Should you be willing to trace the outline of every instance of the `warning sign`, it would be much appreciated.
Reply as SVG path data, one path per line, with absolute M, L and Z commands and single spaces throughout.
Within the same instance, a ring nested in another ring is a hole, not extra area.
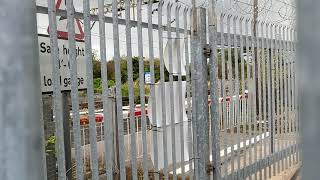
M 45 35 L 38 35 L 39 60 L 40 62 L 40 74 L 41 86 L 42 92 L 53 92 L 53 84 L 52 67 L 53 65 L 51 55 L 52 49 L 50 45 L 50 38 Z M 69 57 L 70 50 L 68 46 L 68 41 L 63 39 L 58 39 L 58 46 L 59 57 L 58 61 L 60 73 L 60 82 L 61 90 L 71 90 L 71 77 L 70 79 L 71 63 Z M 76 50 L 77 70 L 77 77 L 78 89 L 86 89 L 86 73 L 85 50 L 85 46 L 83 42 L 76 41 L 76 47 L 75 52 Z
M 63 39 L 68 39 L 68 22 L 67 17 L 57 16 L 57 34 L 58 38 Z M 75 39 L 78 40 L 83 40 L 84 38 L 84 32 L 81 23 L 79 19 L 75 19 L 74 24 L 75 22 L 74 28 L 75 26 Z M 66 10 L 66 0 L 56 0 L 56 10 L 60 9 L 61 10 Z M 47 31 L 49 34 L 49 28 L 48 26 Z

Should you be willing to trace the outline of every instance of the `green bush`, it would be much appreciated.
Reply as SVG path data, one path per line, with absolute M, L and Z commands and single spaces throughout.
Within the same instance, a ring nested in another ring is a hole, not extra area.
M 126 83 L 122 84 L 122 89 L 121 87 L 122 91 L 122 96 L 127 97 L 129 96 L 129 86 L 127 81 Z M 134 92 L 134 96 L 137 97 L 141 94 L 140 93 L 139 81 L 135 81 L 134 84 L 133 88 Z
M 56 137 L 54 136 L 50 136 L 46 142 L 45 147 L 46 155 L 55 155 L 56 151 L 55 153 L 55 149 Z
M 102 91 L 102 82 L 101 78 L 95 78 L 93 82 L 94 90 L 95 93 L 100 93 L 101 95 Z M 115 84 L 116 83 L 112 80 L 108 80 L 108 87 L 114 86 Z

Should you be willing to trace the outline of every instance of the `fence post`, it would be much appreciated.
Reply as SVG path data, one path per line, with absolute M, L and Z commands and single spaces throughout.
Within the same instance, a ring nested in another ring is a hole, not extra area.
M 319 166 L 320 158 L 319 154 L 320 150 L 320 144 L 318 143 L 320 138 L 320 130 L 319 132 L 320 123 L 319 119 L 320 115 L 319 106 L 320 108 L 320 79 L 319 81 L 320 73 L 319 69 L 320 67 L 319 55 L 320 37 L 320 26 L 319 21 L 320 15 L 318 12 L 320 5 L 320 1 L 310 0 L 304 0 L 302 1 L 296 1 L 298 13 L 298 35 L 299 45 L 298 43 L 297 65 L 298 95 L 302 95 L 298 99 L 298 106 L 299 114 L 298 121 L 301 121 L 301 126 L 302 140 L 303 144 L 302 149 L 303 164 L 302 169 L 302 179 L 314 179 L 320 176 Z
M 0 63 L 0 121 L 0 160 L 1 164 L 0 173 L 0 178 L 8 180 L 22 179 L 31 180 L 43 180 L 44 178 L 41 150 L 40 115 L 40 77 L 38 53 L 36 21 L 36 6 L 35 1 L 3 0 L 0 7 L 1 14 L 0 19 L 1 24 L 0 29 Z
M 210 171 L 208 171 L 209 159 L 209 136 L 208 101 L 208 86 L 207 79 L 208 81 L 207 72 L 207 59 L 204 53 L 204 49 L 207 45 L 206 38 L 206 12 L 204 8 L 198 8 L 194 10 L 198 11 L 192 15 L 197 17 L 193 17 L 193 24 L 192 35 L 194 40 L 193 45 L 192 52 L 193 50 L 194 71 L 193 78 L 195 82 L 195 92 L 193 100 L 194 100 L 194 105 L 196 110 L 195 115 L 195 122 L 194 120 L 196 131 L 196 141 L 197 151 L 195 155 L 197 165 L 195 170 L 197 175 L 196 179 L 200 179 L 204 180 L 209 179 L 209 175 Z
M 208 27 L 210 55 L 210 62 L 209 60 L 210 66 L 210 96 L 211 102 L 210 111 L 211 133 L 211 140 L 212 146 L 211 144 L 212 160 L 212 175 L 214 180 L 220 179 L 220 138 L 219 115 L 219 106 L 218 102 L 219 96 L 219 88 L 220 84 L 218 80 L 218 69 L 217 46 L 217 18 L 215 8 L 215 0 L 209 0 L 208 19 Z

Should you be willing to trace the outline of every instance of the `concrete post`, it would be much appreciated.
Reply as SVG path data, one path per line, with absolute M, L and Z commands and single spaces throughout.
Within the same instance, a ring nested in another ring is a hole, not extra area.
M 314 0 L 304 0 L 302 1 L 296 1 L 298 13 L 298 35 L 297 68 L 298 92 L 300 96 L 298 102 L 299 113 L 298 121 L 301 120 L 302 148 L 303 165 L 302 168 L 302 179 L 306 180 L 317 179 L 320 175 L 319 166 L 320 158 L 319 154 L 320 150 L 320 143 L 319 145 L 320 133 L 319 129 L 320 125 L 319 119 L 320 115 L 319 107 L 320 109 L 320 70 L 319 72 L 320 64 L 319 57 L 320 35 L 318 32 L 320 31 L 320 26 L 319 22 L 320 14 L 319 10 L 320 6 L 320 1 Z
M 11 180 L 23 179 L 26 180 L 43 180 L 44 178 L 41 150 L 40 111 L 40 76 L 38 55 L 36 13 L 36 8 L 35 1 L 2 0 L 0 7 L 0 23 L 1 21 L 0 31 L 0 98 L 0 158 L 1 165 L 0 172 L 0 179 Z

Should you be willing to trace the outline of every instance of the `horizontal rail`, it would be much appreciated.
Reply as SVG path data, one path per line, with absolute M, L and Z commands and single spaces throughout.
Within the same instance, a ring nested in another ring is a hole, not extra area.
M 48 8 L 43 6 L 37 6 L 36 9 L 37 9 L 37 13 L 42 14 L 48 14 Z M 67 17 L 67 11 L 65 10 L 60 10 L 60 9 L 56 11 L 56 15 L 58 16 Z M 77 19 L 83 19 L 83 13 L 79 12 L 75 12 L 74 17 Z M 105 23 L 109 23 L 112 24 L 113 22 L 113 18 L 111 17 L 105 16 L 104 19 Z M 91 21 L 99 21 L 98 15 L 91 15 L 90 18 Z M 136 21 L 130 20 L 130 23 L 131 27 L 137 27 L 138 23 L 138 21 Z M 126 23 L 125 19 L 120 19 L 119 17 L 118 22 L 118 24 L 121 25 L 126 25 Z M 148 28 L 148 23 L 142 22 L 141 24 L 142 28 Z M 157 30 L 159 29 L 159 25 L 155 24 L 152 24 L 152 29 L 156 29 Z M 167 26 L 162 26 L 164 31 L 168 31 L 168 30 Z M 176 29 L 175 27 L 171 27 L 171 31 L 175 33 Z M 180 28 L 179 31 L 180 33 L 184 33 L 184 29 Z M 190 30 L 189 33 L 190 35 Z
M 48 8 L 43 6 L 37 6 L 36 9 L 38 14 L 48 14 Z M 56 11 L 56 15 L 58 16 L 67 17 L 67 11 L 65 10 L 60 10 L 60 9 Z M 104 19 L 105 23 L 113 24 L 113 18 L 111 17 L 105 16 Z M 75 12 L 74 17 L 77 19 L 83 19 L 83 13 L 79 12 Z M 217 32 L 217 45 L 221 46 L 221 32 Z M 93 13 L 90 17 L 91 22 L 92 21 L 99 21 L 98 15 L 93 15 Z M 130 23 L 131 27 L 137 27 L 138 23 L 137 21 L 131 20 L 130 19 Z M 125 19 L 120 19 L 119 17 L 118 21 L 118 25 L 126 25 L 126 23 Z M 237 41 L 237 47 L 240 47 L 240 39 L 241 35 L 237 34 L 239 35 L 236 35 Z M 157 30 L 159 30 L 159 25 L 157 24 L 152 24 L 152 29 Z M 148 23 L 144 22 L 141 23 L 142 28 L 148 28 Z M 162 25 L 163 31 L 168 31 L 168 27 L 166 25 Z M 248 39 L 250 46 L 252 43 L 252 37 L 248 35 Z M 170 26 L 171 32 L 176 32 L 177 28 L 173 27 Z M 232 36 L 231 39 L 231 46 L 234 46 L 234 36 Z M 184 33 L 184 29 L 180 28 L 178 28 L 180 33 L 182 34 Z M 226 39 L 228 38 L 228 34 L 224 32 L 224 38 Z M 223 44 L 227 47 L 228 43 L 226 40 Z M 270 39 L 272 40 L 272 44 L 275 44 L 275 39 Z M 259 41 L 257 45 L 261 47 L 261 41 Z M 293 41 L 289 41 L 283 40 L 284 43 L 288 42 L 292 42 Z M 189 29 L 188 31 L 187 31 L 190 36 L 191 32 Z M 244 40 L 245 36 L 243 33 L 242 37 Z M 267 39 L 269 38 L 264 38 Z
M 295 154 L 293 153 L 298 153 L 299 147 L 299 145 L 298 144 L 294 144 L 280 151 L 276 152 L 269 156 L 265 158 L 259 160 L 239 170 L 238 170 L 232 174 L 230 174 L 224 177 L 224 179 L 231 179 L 231 177 L 236 177 L 239 175 L 244 178 L 245 178 L 256 173 L 262 169 L 263 169 L 269 166 L 273 165 L 277 162 L 289 157 L 289 156 Z

